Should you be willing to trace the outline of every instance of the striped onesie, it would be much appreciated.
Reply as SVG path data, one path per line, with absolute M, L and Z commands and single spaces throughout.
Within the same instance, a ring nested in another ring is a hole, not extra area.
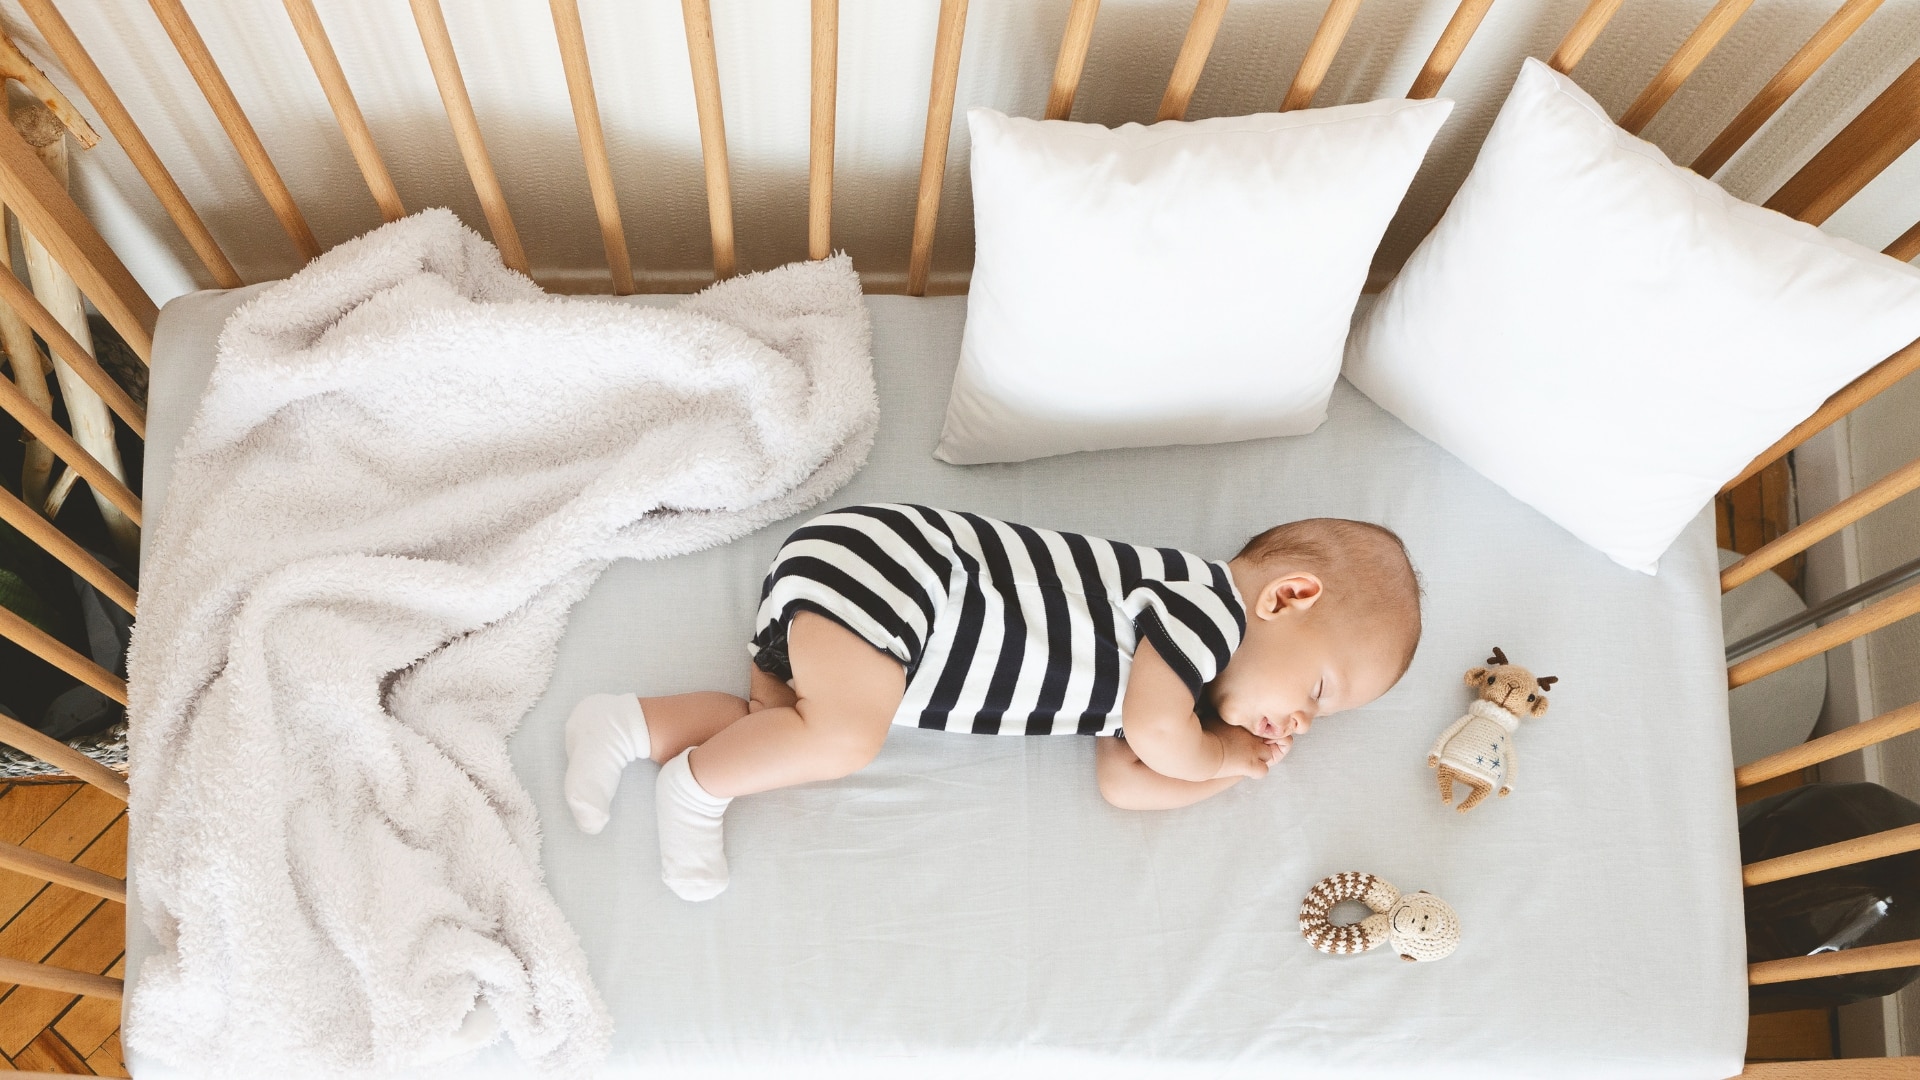
M 787 629 L 795 612 L 805 609 L 828 617 L 904 664 L 908 683 L 893 724 L 983 734 L 1119 734 L 1125 686 L 1136 644 L 1144 637 L 1196 695 L 1224 668 L 1245 632 L 1245 609 L 1225 564 L 1172 548 L 1149 548 L 913 505 L 851 506 L 814 519 L 787 538 L 766 578 L 749 653 L 758 667 L 784 680 L 793 677 L 787 654 Z

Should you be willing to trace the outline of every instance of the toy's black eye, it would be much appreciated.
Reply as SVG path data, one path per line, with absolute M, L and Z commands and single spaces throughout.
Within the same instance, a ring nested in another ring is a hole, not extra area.
M 1492 675 L 1489 675 L 1486 680 L 1487 685 L 1493 685 L 1496 681 L 1496 677 Z
M 1536 701 L 1536 695 L 1529 694 L 1527 701 L 1531 702 Z

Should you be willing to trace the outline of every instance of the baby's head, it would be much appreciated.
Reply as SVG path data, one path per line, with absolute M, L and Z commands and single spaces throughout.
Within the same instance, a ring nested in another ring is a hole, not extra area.
M 1273 742 L 1307 732 L 1316 718 L 1369 703 L 1392 687 L 1408 667 L 1421 635 L 1420 585 L 1401 540 L 1391 531 L 1376 524 L 1336 518 L 1314 518 L 1281 525 L 1255 536 L 1229 564 L 1235 584 L 1247 606 L 1247 628 L 1243 641 L 1208 691 L 1220 718 Z

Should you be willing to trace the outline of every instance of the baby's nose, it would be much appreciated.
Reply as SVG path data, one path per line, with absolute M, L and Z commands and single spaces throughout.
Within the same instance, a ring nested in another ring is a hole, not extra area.
M 1312 724 L 1312 718 L 1304 712 L 1296 712 L 1291 717 L 1293 734 L 1305 734 L 1309 732 Z

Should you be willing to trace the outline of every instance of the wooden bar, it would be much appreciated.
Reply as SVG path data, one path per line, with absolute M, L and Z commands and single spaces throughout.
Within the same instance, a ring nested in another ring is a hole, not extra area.
M 1762 962 L 1749 965 L 1748 984 L 1758 985 L 1920 965 L 1920 939 Z
M 1920 140 L 1920 58 L 1915 61 L 1810 160 L 1763 205 L 1814 225 L 1820 224 L 1916 142 Z
M 1754 0 L 1719 0 L 1643 90 L 1618 121 L 1618 127 L 1637 135 L 1671 98 L 1751 6 Z
M 126 886 L 123 880 L 8 842 L 0 842 L 0 866 L 34 878 L 121 903 L 126 904 Z
M 442 102 L 492 236 L 506 266 L 525 274 L 530 272 L 528 261 L 488 154 L 458 62 L 439 0 L 409 0 L 417 29 L 426 52 Z
M 109 794 L 124 803 L 129 796 L 127 780 L 117 772 L 70 746 L 9 717 L 0 714 L 0 742 L 33 756 Z
M 1834 15 L 1803 45 L 1694 161 L 1690 167 L 1702 176 L 1715 174 L 1805 82 L 1882 4 L 1884 0 L 1847 0 Z
M 1308 108 L 1323 81 L 1360 5 L 1360 0 L 1331 0 L 1280 108 L 1282 112 Z
M 87 973 L 63 968 L 0 957 L 0 984 L 8 983 L 51 990 L 62 993 L 121 1000 L 125 985 L 121 979 Z
M 703 158 L 715 276 L 722 279 L 734 275 L 737 266 L 729 164 L 715 42 L 709 0 L 681 0 L 695 92 Z
M 813 0 L 811 30 L 809 189 L 808 227 L 809 233 L 809 259 L 826 259 L 831 253 L 831 223 L 837 99 L 838 17 L 839 0 Z
M 1753 886 L 1913 851 L 1920 850 L 1920 823 L 1872 834 L 1745 865 L 1743 869 L 1743 886 Z
M 1920 487 L 1920 459 L 1916 459 L 1866 488 L 1795 527 L 1725 569 L 1721 575 L 1721 589 L 1726 592 L 1772 568 L 1879 508 Z
M 1043 117 L 1050 120 L 1069 120 L 1082 75 L 1100 0 L 1073 0 L 1057 55 L 1055 68 Z
M 1625 0 L 1591 0 L 1560 43 L 1549 61 L 1549 66 L 1563 74 L 1569 74 L 1577 65 Z
M 149 0 L 149 3 L 266 201 L 303 258 L 309 260 L 317 257 L 321 249 L 292 196 L 180 0 Z
M 1920 222 L 1916 224 L 1885 248 L 1884 253 L 1900 261 L 1909 262 L 1920 255 Z
M 104 77 L 51 0 L 19 0 L 66 71 L 87 98 L 219 287 L 236 289 L 243 282 Z
M 20 51 L 11 37 L 0 31 L 0 79 L 16 80 L 51 113 L 63 128 L 89 150 L 98 144 L 99 136 L 86 119 L 47 77 L 44 72 Z
M 549 0 L 589 185 L 615 294 L 628 295 L 635 291 L 629 255 L 595 90 L 577 0 Z
M 0 378 L 0 409 L 12 416 L 31 434 L 42 442 L 75 473 L 90 484 L 137 526 L 142 522 L 141 500 L 46 413 L 38 408 L 12 380 Z
M 1209 55 L 1227 6 L 1227 0 L 1197 0 L 1194 12 L 1156 115 L 1156 121 L 1177 120 L 1183 119 Z
M 938 210 L 944 178 L 967 10 L 967 0 L 941 0 L 910 256 L 907 291 L 911 296 L 924 296 L 928 284 Z
M 1761 1062 L 1747 1064 L 1735 1080 L 1910 1080 L 1920 1069 L 1920 1057 L 1864 1058 Z
M 1859 611 L 1769 649 L 1729 667 L 1728 672 L 1729 689 L 1744 685 L 1920 612 L 1920 585 L 1915 585 L 1868 605 Z
M 134 589 L 27 504 L 7 490 L 0 488 L 0 519 L 24 535 L 86 581 L 129 614 L 136 614 L 136 594 Z
M 395 221 L 405 216 L 406 211 L 345 76 L 322 22 L 311 0 L 282 0 L 287 12 L 354 158 L 385 221 Z
M 143 439 L 147 436 L 145 412 L 98 363 L 95 359 L 45 307 L 28 287 L 9 271 L 0 270 L 0 300 L 20 315 L 34 332 L 49 345 L 55 355 L 69 366 L 102 400 L 115 414 Z
M 1749 788 L 1778 777 L 1802 770 L 1865 748 L 1920 728 L 1920 701 L 1860 723 L 1847 726 L 1828 734 L 1738 767 L 1735 772 L 1736 788 Z
M 0 123 L 0 201 L 14 212 L 26 230 L 32 232 L 48 250 L 55 261 L 73 277 L 83 293 L 144 362 L 151 363 L 152 333 L 159 313 L 156 306 L 82 212 L 61 182 L 47 169 L 36 152 L 10 124 Z
M 1407 95 L 1411 99 L 1430 99 L 1437 94 L 1491 7 L 1492 0 L 1462 0 L 1459 4 Z
M 1819 409 L 1760 455 L 1720 490 L 1724 495 L 1838 420 L 1920 367 L 1920 340 L 1916 340 L 1866 372 L 1828 398 Z
M 123 705 L 128 702 L 125 682 L 9 609 L 0 607 L 0 636 L 12 641 L 44 660 Z

